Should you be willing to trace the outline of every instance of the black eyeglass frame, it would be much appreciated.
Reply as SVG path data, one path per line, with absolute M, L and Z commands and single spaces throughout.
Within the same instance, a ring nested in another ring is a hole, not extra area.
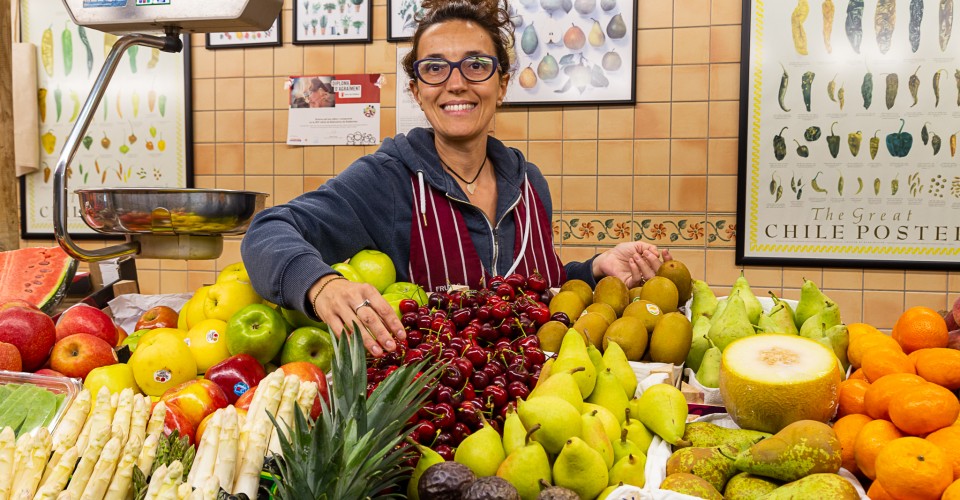
M 490 79 L 500 69 L 499 60 L 496 56 L 481 54 L 474 54 L 467 56 L 456 62 L 451 61 L 438 57 L 429 57 L 414 61 L 413 66 L 414 73 L 418 80 L 427 85 L 434 86 L 444 85 L 452 75 L 455 69 L 460 71 L 461 75 L 466 81 L 474 83 L 481 83 Z M 461 68 L 462 64 L 470 58 L 489 58 L 493 63 L 493 71 L 486 77 L 479 80 L 468 78 Z M 446 77 L 442 81 L 435 83 L 427 82 L 420 73 L 420 64 L 427 61 L 433 61 L 444 62 L 449 65 L 450 70 Z

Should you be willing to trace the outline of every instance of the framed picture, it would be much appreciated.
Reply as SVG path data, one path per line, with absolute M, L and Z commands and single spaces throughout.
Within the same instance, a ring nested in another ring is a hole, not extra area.
M 510 7 L 510 18 L 515 27 L 517 71 L 508 87 L 505 104 L 520 105 L 631 104 L 635 102 L 636 56 L 636 0 L 521 0 Z
M 281 16 L 278 16 L 271 27 L 264 31 L 232 32 L 224 32 L 208 33 L 206 36 L 206 48 L 211 49 L 257 47 L 274 46 L 282 46 L 282 33 Z
M 293 0 L 293 44 L 317 44 L 347 42 L 355 42 L 368 43 L 372 41 L 372 0 Z
M 105 90 L 104 96 L 66 173 L 69 190 L 107 187 L 180 188 L 193 186 L 189 40 L 185 35 L 183 52 L 177 54 L 165 53 L 140 46 L 129 47 Z M 21 177 L 21 233 L 24 238 L 50 238 L 53 234 L 53 172 L 64 141 L 74 126 L 80 109 L 117 37 L 73 24 L 61 0 L 21 0 L 22 40 L 37 44 L 40 152 L 41 170 Z M 73 238 L 105 238 L 85 225 L 79 216 L 78 199 L 67 200 L 71 211 L 67 228 Z
M 421 0 L 387 0 L 387 40 L 392 42 L 403 41 L 411 39 L 416 28 L 418 16 L 422 15 L 424 10 L 421 4 Z
M 943 2 L 911 2 L 847 0 L 744 0 L 743 9 L 739 152 L 737 263 L 755 265 L 960 270 L 960 176 L 957 171 L 957 139 L 960 120 L 960 71 L 960 37 L 950 37 L 954 11 Z

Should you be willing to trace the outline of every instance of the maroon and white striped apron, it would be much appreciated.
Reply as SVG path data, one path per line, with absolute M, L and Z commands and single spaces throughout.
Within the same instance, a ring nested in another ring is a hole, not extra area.
M 443 291 L 450 285 L 466 285 L 473 289 L 478 289 L 492 277 L 484 268 L 473 244 L 462 214 L 444 194 L 428 185 L 418 190 L 416 181 L 411 178 L 414 192 L 409 265 L 410 280 L 430 291 Z M 558 287 L 566 280 L 565 272 L 552 243 L 552 225 L 536 191 L 529 186 L 530 197 L 522 195 L 514 211 L 515 231 L 514 256 L 521 260 L 514 271 L 525 276 L 538 272 L 546 279 L 550 287 Z M 527 245 L 520 256 L 524 230 L 529 232 Z M 529 221 L 526 225 L 528 204 L 532 206 Z M 529 183 L 525 179 L 522 191 L 527 191 Z

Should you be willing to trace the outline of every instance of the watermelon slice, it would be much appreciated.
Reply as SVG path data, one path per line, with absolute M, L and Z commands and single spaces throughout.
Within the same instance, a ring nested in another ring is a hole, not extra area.
M 66 254 L 58 245 L 57 247 L 38 247 L 0 252 L 0 303 L 10 300 L 22 300 L 35 305 L 47 314 L 51 313 L 64 297 L 78 266 L 78 261 Z

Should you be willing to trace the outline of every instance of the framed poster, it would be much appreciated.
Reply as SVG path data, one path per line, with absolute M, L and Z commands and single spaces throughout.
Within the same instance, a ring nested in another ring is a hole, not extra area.
M 960 37 L 951 35 L 955 15 L 950 1 L 840 0 L 744 0 L 740 123 L 737 264 L 936 269 L 960 269 L 960 179 L 956 144 L 960 118 Z
M 413 128 L 418 127 L 429 128 L 431 126 L 424 113 L 415 100 L 409 86 L 410 79 L 407 75 L 402 66 L 402 60 L 412 49 L 409 47 L 397 47 L 397 67 L 395 91 L 396 113 L 396 133 L 407 133 Z
M 264 31 L 230 32 L 206 33 L 206 48 L 211 49 L 257 47 L 272 46 L 282 46 L 282 33 L 281 16 L 278 16 L 271 27 Z
M 310 75 L 292 76 L 286 85 L 289 90 L 289 103 L 287 144 L 301 146 L 330 145 L 374 145 L 379 143 L 380 133 L 380 92 L 384 81 L 382 74 L 338 74 L 334 75 Z
M 421 0 L 387 0 L 387 40 L 393 42 L 402 41 L 411 39 L 416 28 L 418 17 L 424 13 L 424 9 L 421 5 Z
M 293 0 L 293 36 L 292 40 L 294 44 L 317 44 L 347 42 L 357 42 L 368 43 L 372 41 L 372 0 Z
M 69 190 L 106 187 L 193 187 L 189 40 L 185 35 L 183 51 L 177 55 L 139 46 L 130 47 L 117 67 L 67 172 Z M 73 127 L 80 109 L 117 37 L 73 24 L 60 0 L 21 0 L 22 40 L 37 44 L 40 153 L 41 170 L 21 177 L 21 231 L 24 238 L 48 238 L 53 236 L 53 174 L 63 142 Z M 91 229 L 79 218 L 77 198 L 68 199 L 70 209 L 68 229 L 73 238 L 104 237 Z
M 636 56 L 636 0 L 522 0 L 510 7 L 510 18 L 515 27 L 517 71 L 509 84 L 504 103 L 515 105 L 564 105 L 631 104 L 635 102 Z

